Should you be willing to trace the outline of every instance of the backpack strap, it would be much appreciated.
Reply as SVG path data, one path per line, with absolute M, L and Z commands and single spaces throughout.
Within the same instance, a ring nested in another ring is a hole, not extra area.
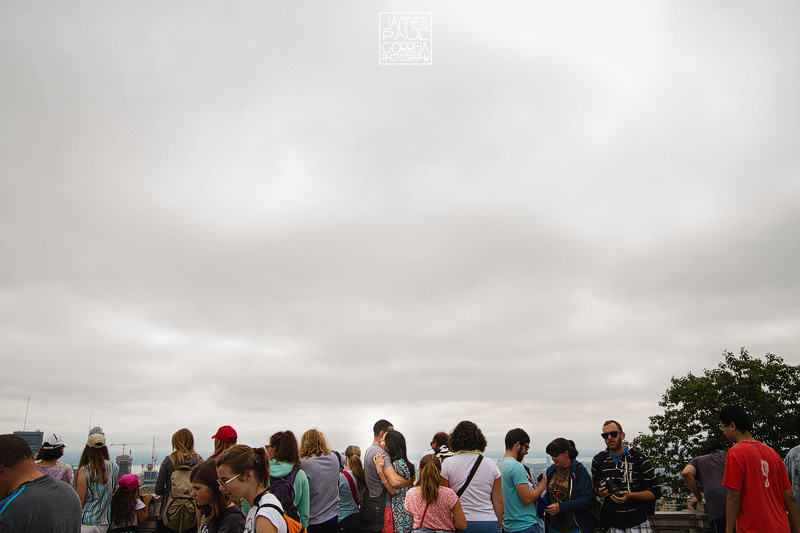
M 343 469 L 342 473 L 345 477 L 349 485 L 353 499 L 357 505 L 360 505 L 360 501 L 358 497 L 356 488 L 355 483 L 350 473 Z
M 295 479 L 300 469 L 296 466 L 294 466 L 290 472 L 286 477 L 287 480 L 294 486 Z
M 460 498 L 461 496 L 469 485 L 475 474 L 479 466 L 483 459 L 483 455 L 479 454 L 471 470 L 465 483 L 459 490 L 456 495 Z
M 271 508 L 279 512 L 284 519 L 287 523 L 287 530 L 289 524 L 288 522 L 289 518 L 281 508 L 271 503 L 267 503 L 263 504 L 259 504 L 257 507 L 256 516 L 257 518 L 257 513 L 259 509 L 264 508 Z M 306 529 L 299 521 L 295 521 L 300 527 L 299 533 L 306 533 Z

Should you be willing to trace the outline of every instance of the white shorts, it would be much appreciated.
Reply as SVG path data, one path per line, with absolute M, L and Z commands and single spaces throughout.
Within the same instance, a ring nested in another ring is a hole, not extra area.
M 81 525 L 81 533 L 105 533 L 109 530 L 109 525 L 108 524 L 104 525 Z

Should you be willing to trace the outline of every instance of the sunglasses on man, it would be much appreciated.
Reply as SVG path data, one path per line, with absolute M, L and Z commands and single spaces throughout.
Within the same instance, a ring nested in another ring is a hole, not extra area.
M 618 431 L 609 431 L 611 432 L 606 432 L 600 434 L 604 441 L 610 437 L 615 438 L 621 433 Z

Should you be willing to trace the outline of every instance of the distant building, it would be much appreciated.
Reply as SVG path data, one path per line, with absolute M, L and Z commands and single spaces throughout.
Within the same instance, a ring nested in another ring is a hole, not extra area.
M 23 438 L 29 445 L 31 448 L 33 454 L 38 453 L 39 449 L 40 449 L 43 442 L 43 437 L 44 435 L 42 431 L 37 430 L 35 431 L 15 431 L 14 434 Z
M 116 462 L 119 467 L 119 476 L 130 474 L 132 469 L 132 463 L 133 459 L 132 456 L 123 454 L 116 457 Z
M 100 427 L 95 427 L 90 429 L 89 434 L 90 435 L 96 434 L 100 434 L 104 435 L 103 429 Z
M 658 500 L 658 510 L 663 511 L 672 512 L 677 511 L 677 502 L 674 500 L 670 500 L 662 498 Z

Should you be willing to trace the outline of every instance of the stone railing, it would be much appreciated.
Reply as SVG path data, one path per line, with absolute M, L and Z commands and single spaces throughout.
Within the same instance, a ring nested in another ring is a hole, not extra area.
M 685 510 L 683 511 L 660 511 L 655 513 L 651 520 L 656 533 L 707 533 L 711 531 L 709 526 L 708 517 L 704 512 L 691 510 Z M 155 533 L 156 529 L 156 520 L 161 506 L 162 498 L 157 496 L 151 502 L 149 507 L 150 515 L 150 519 L 147 524 L 140 524 L 139 529 L 140 533 Z
M 156 529 L 156 522 L 161 506 L 162 500 L 162 496 L 156 496 L 151 502 L 149 506 L 149 512 L 150 520 L 145 524 L 139 524 L 139 533 L 155 533 Z
M 680 511 L 662 511 L 656 512 L 652 519 L 652 523 L 656 533 L 703 533 L 711 531 L 709 526 L 708 515 L 703 512 L 690 510 Z

